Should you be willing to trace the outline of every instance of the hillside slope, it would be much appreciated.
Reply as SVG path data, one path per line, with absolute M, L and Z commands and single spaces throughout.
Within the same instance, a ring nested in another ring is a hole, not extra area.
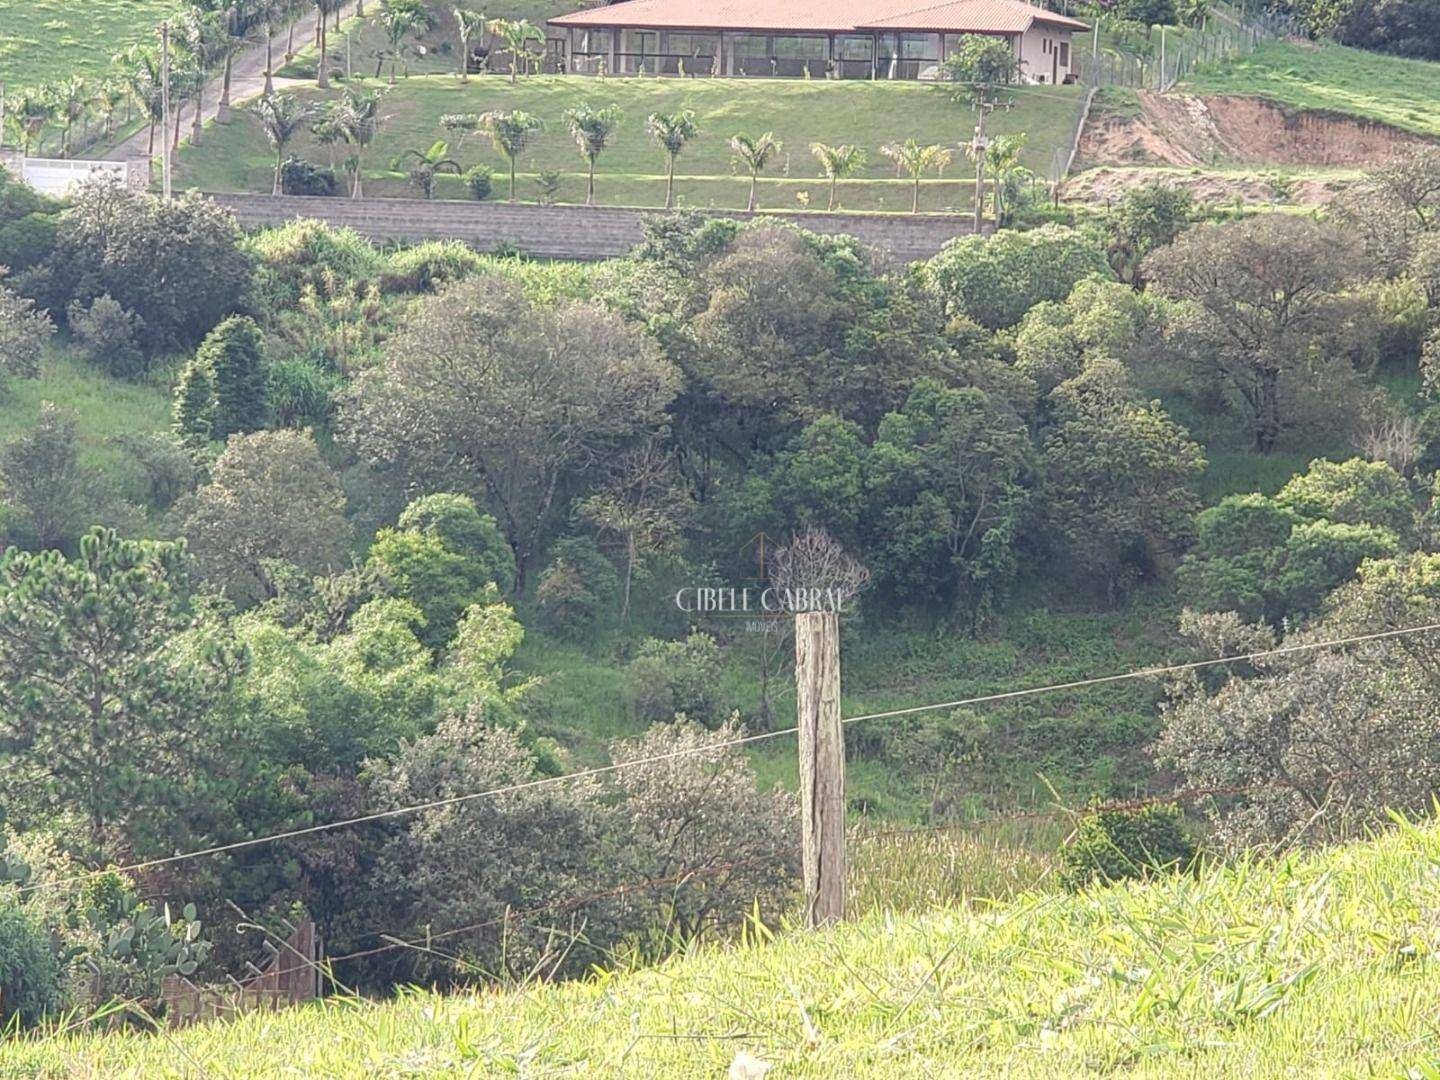
M 908 919 L 873 919 L 817 935 L 791 934 L 765 946 L 700 951 L 659 968 L 516 993 L 445 997 L 417 992 L 385 1006 L 344 1002 L 181 1032 L 170 1040 L 128 1035 L 13 1046 L 0 1052 L 0 1075 L 176 1077 L 201 1069 L 212 1076 L 721 1076 L 740 1051 L 773 1065 L 770 1077 L 1027 1076 L 1086 1075 L 1246 1077 L 1433 1074 L 1440 1050 L 1433 1018 L 1440 1004 L 1433 954 L 1440 941 L 1440 827 L 1395 830 L 1377 841 L 1301 858 L 1077 896 L 1033 895 L 979 914 L 952 909 Z

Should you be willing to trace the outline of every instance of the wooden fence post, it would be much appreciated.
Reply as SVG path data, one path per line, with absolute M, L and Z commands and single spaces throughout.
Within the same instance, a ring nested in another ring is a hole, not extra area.
M 802 839 L 802 864 L 808 922 L 813 928 L 844 919 L 845 856 L 844 740 L 840 709 L 839 615 L 833 612 L 802 612 L 796 614 L 796 668 Z

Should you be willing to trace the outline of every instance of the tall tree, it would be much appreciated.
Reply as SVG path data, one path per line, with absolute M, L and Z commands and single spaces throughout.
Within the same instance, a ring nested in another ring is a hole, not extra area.
M 735 134 L 729 141 L 729 146 L 735 160 L 746 168 L 750 175 L 750 184 L 747 210 L 753 212 L 756 208 L 756 202 L 758 175 L 767 165 L 772 157 L 781 151 L 783 143 L 774 137 L 773 132 L 766 132 L 757 137 L 751 137 L 743 133 Z
M 543 43 L 544 36 L 542 31 L 525 19 L 515 20 L 497 19 L 490 22 L 488 26 L 489 33 L 503 42 L 511 57 L 510 80 L 513 84 L 517 79 L 520 65 L 529 52 L 529 48 L 532 43 Z
M 622 119 L 623 114 L 618 107 L 612 104 L 597 109 L 587 105 L 565 110 L 564 118 L 577 145 L 588 166 L 587 192 L 586 205 L 593 205 L 596 161 L 606 147 Z
M 54 331 L 54 325 L 47 313 L 35 310 L 33 301 L 19 296 L 5 285 L 3 278 L 4 271 L 0 269 L 0 392 L 4 391 L 4 381 L 8 376 L 33 377 L 39 373 L 39 364 L 45 342 Z
M 484 14 L 457 5 L 452 11 L 456 22 L 459 45 L 459 76 L 461 82 L 467 82 L 471 57 L 470 46 L 473 39 L 484 33 L 486 22 Z
M 313 109 L 292 94 L 265 94 L 250 106 L 250 111 L 257 117 L 266 136 L 275 151 L 275 161 L 272 194 L 279 195 L 282 190 L 282 169 L 285 151 L 289 143 L 304 127 L 314 115 Z
M 902 143 L 890 143 L 881 147 L 881 153 L 894 162 L 897 168 L 907 173 L 912 179 L 912 212 L 917 214 L 921 180 L 924 174 L 933 169 L 940 173 L 949 164 L 952 156 L 950 150 L 938 144 L 924 145 L 912 138 Z
M 544 128 L 543 120 L 526 112 L 517 110 L 513 111 L 491 111 L 481 115 L 481 124 L 490 136 L 495 149 L 506 157 L 509 165 L 509 190 L 508 201 L 514 202 L 516 198 L 516 161 L 533 137 Z
M 380 76 L 380 69 L 387 57 L 391 64 L 389 82 L 392 86 L 396 80 L 396 69 L 403 60 L 406 52 L 405 39 L 432 27 L 433 19 L 423 0 L 381 0 L 379 13 L 374 18 L 385 34 L 389 45 L 388 53 L 382 52 L 378 53 L 376 76 Z
M 336 121 L 343 131 L 346 142 L 355 147 L 355 166 L 353 174 L 352 199 L 362 199 L 364 151 L 374 141 L 383 120 L 379 112 L 381 96 L 379 91 L 366 91 L 347 86 L 344 97 L 337 107 Z
M 1209 363 L 1243 400 L 1249 413 L 1255 450 L 1270 453 L 1291 419 L 1286 406 L 1298 384 L 1314 376 L 1313 364 L 1323 361 L 1348 362 L 1323 344 L 1342 327 L 1351 306 L 1341 294 L 1364 272 L 1363 259 L 1355 244 L 1333 227 L 1289 215 L 1265 215 L 1240 221 L 1199 225 L 1181 234 L 1174 243 L 1149 255 L 1142 270 L 1157 293 L 1188 302 L 1176 329 L 1193 337 L 1197 359 Z
M 521 587 L 567 476 L 593 460 L 604 448 L 658 421 L 677 388 L 678 374 L 646 336 L 595 303 L 567 301 L 536 308 L 515 283 L 484 275 L 468 278 L 423 303 L 387 345 L 384 363 L 363 373 L 343 401 L 340 426 L 344 437 L 364 458 L 418 488 L 470 493 L 487 500 L 517 556 L 517 581 Z
M 449 146 L 444 140 L 438 140 L 426 151 L 411 149 L 398 156 L 391 164 L 396 169 L 407 168 L 410 180 L 426 199 L 432 198 L 436 177 L 441 174 L 459 175 L 463 169 L 459 162 L 449 156 Z
M 686 144 L 699 136 L 699 130 L 694 110 L 685 109 L 670 113 L 652 113 L 647 120 L 647 131 L 666 154 L 667 180 L 665 208 L 672 208 L 674 204 L 674 180 L 676 160 Z
M 195 362 L 207 369 L 214 386 L 214 406 L 211 416 L 211 437 L 223 440 L 234 434 L 254 431 L 264 426 L 266 417 L 266 372 L 262 335 L 254 320 L 245 316 L 232 316 L 221 323 L 208 335 L 196 353 Z
M 850 176 L 864 165 L 867 159 L 863 148 L 850 144 L 831 145 L 818 142 L 811 144 L 811 152 L 819 163 L 823 174 L 829 181 L 827 210 L 835 209 L 837 183 L 839 179 Z
M 243 658 L 219 627 L 192 607 L 185 573 L 183 544 L 122 540 L 111 531 L 96 530 L 83 538 L 76 558 L 11 550 L 0 561 L 0 742 L 5 746 L 0 789 L 9 821 L 43 821 L 65 813 L 80 816 L 92 858 L 115 860 L 182 840 L 174 820 L 214 782 L 222 783 L 229 770 L 217 769 L 209 753 L 229 743 L 219 703 L 233 677 L 243 668 Z
M 252 603 L 276 595 L 273 563 L 280 562 L 312 574 L 335 572 L 349 563 L 350 526 L 344 515 L 345 498 L 338 479 L 322 457 L 310 433 L 286 430 L 257 432 L 232 438 L 213 466 L 209 481 L 196 492 L 183 526 L 201 574 L 238 603 Z
M 70 154 L 70 138 L 74 124 L 85 115 L 92 96 L 91 89 L 84 79 L 78 76 L 71 76 L 55 86 L 52 92 L 54 114 L 61 127 L 61 142 L 60 153 L 62 158 L 68 158 Z

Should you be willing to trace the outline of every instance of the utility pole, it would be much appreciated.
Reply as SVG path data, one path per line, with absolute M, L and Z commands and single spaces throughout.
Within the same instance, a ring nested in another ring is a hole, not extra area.
M 839 614 L 832 612 L 799 612 L 795 613 L 797 710 L 802 828 L 802 863 L 808 925 L 813 928 L 839 921 L 844 918 L 846 862 L 845 840 L 844 741 L 840 703 Z
M 172 187 L 170 145 L 170 29 L 167 21 L 161 25 L 161 41 L 162 47 L 161 70 L 162 118 L 162 199 L 167 204 L 172 200 Z

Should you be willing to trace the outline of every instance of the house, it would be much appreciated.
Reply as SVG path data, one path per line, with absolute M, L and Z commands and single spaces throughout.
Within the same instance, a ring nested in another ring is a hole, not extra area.
M 1089 30 L 1083 22 L 1015 0 L 694 0 L 625 0 L 550 19 L 550 51 L 557 69 L 584 74 L 706 75 L 859 79 L 934 79 L 962 35 L 983 34 L 1007 38 L 1017 58 L 1022 80 L 1034 83 L 1063 83 L 1078 70 L 1071 35 Z

